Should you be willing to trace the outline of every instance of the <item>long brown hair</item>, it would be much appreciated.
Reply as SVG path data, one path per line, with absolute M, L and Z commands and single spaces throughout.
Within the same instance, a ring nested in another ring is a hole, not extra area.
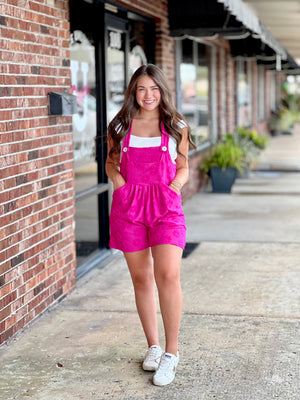
M 163 122 L 166 131 L 176 140 L 177 146 L 177 152 L 182 155 L 179 150 L 179 145 L 182 139 L 182 135 L 180 126 L 178 126 L 179 121 L 183 120 L 188 128 L 188 138 L 190 145 L 194 148 L 195 146 L 190 137 L 190 128 L 184 117 L 178 112 L 173 104 L 171 92 L 169 88 L 165 77 L 161 69 L 151 63 L 147 65 L 143 65 L 137 69 L 131 78 L 130 82 L 126 90 L 125 95 L 124 105 L 110 123 L 108 127 L 108 134 L 112 140 L 112 147 L 108 156 L 112 158 L 120 153 L 121 149 L 120 143 L 130 130 L 131 122 L 139 108 L 139 106 L 136 100 L 136 94 L 137 84 L 140 78 L 147 76 L 153 79 L 153 80 L 159 88 L 161 95 L 161 100 L 159 106 L 159 111 L 160 127 Z

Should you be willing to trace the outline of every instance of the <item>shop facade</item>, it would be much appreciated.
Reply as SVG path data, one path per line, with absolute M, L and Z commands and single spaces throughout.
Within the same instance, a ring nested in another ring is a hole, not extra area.
M 200 30 L 198 25 L 190 33 L 174 25 L 173 13 L 176 2 L 136 0 L 131 2 L 119 0 L 115 2 L 75 0 L 33 2 L 21 1 L 9 1 L 1 6 L 1 70 L 0 99 L 1 107 L 0 200 L 0 316 L 0 343 L 7 341 L 50 307 L 65 297 L 74 288 L 77 278 L 113 254 L 108 248 L 109 232 L 108 220 L 111 195 L 111 186 L 105 173 L 107 125 L 122 105 L 126 86 L 134 70 L 144 63 L 154 63 L 164 70 L 172 90 L 177 107 L 189 121 L 197 150 L 190 153 L 190 178 L 183 192 L 183 201 L 195 194 L 203 184 L 199 169 L 203 156 L 212 144 L 225 133 L 233 133 L 238 125 L 253 127 L 262 133 L 267 130 L 267 119 L 280 97 L 280 88 L 284 75 L 274 69 L 267 69 L 266 63 L 258 61 L 260 50 L 255 47 L 251 54 L 244 54 L 223 31 L 217 36 L 208 31 L 210 24 Z M 76 97 L 77 111 L 74 115 L 49 115 L 48 100 L 49 92 L 67 92 Z M 268 61 L 282 49 L 273 50 L 271 41 L 268 45 Z M 225 6 L 219 4 L 220 13 Z

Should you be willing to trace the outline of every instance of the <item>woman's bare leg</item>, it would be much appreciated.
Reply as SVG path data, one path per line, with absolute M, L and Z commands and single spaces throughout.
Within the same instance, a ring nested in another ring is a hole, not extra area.
M 155 282 L 153 265 L 153 261 L 150 249 L 140 251 L 136 252 L 124 253 L 131 276 L 134 288 L 136 304 L 138 313 L 144 330 L 149 347 L 153 345 L 159 345 L 157 318 L 157 308 L 155 290 Z
M 160 307 L 164 325 L 166 341 L 166 352 L 177 355 L 178 345 L 178 339 L 181 315 L 182 307 L 182 295 L 180 281 L 180 267 L 183 250 L 179 247 L 172 245 L 157 245 L 152 248 L 152 252 L 154 261 L 154 272 L 159 295 Z

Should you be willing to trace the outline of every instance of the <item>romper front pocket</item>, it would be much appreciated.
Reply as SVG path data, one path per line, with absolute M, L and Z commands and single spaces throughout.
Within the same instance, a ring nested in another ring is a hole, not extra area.
M 181 194 L 179 193 L 180 194 L 177 193 L 173 190 L 166 184 L 164 184 L 164 189 L 167 206 L 168 210 L 171 211 L 178 211 L 178 209 L 181 209 Z
M 113 191 L 113 201 L 114 205 L 118 204 L 123 201 L 122 200 L 122 199 L 126 198 L 126 195 L 129 184 L 126 182 L 124 185 L 118 188 Z
M 165 185 L 170 194 L 175 196 L 176 197 L 180 197 L 180 192 L 179 194 L 172 189 L 167 185 Z
M 123 189 L 128 185 L 127 181 L 126 183 L 113 191 L 113 194 L 115 194 L 121 191 L 123 190 L 121 189 Z

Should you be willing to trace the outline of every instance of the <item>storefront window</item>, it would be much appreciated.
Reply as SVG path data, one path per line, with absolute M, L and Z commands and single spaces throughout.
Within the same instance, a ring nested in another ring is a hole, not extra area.
M 147 20 L 135 14 L 129 14 L 130 18 L 128 22 L 129 34 L 129 61 L 128 59 L 129 67 L 129 79 L 132 75 L 141 65 L 149 63 L 154 63 L 155 43 L 154 36 L 155 27 L 153 21 Z
M 107 61 L 107 123 L 109 123 L 120 109 L 122 106 L 124 101 L 125 81 L 125 33 L 117 30 L 109 29 L 107 31 L 108 38 Z
M 74 166 L 76 178 L 76 192 L 81 191 L 93 185 L 97 185 L 97 164 L 95 160 L 96 114 L 96 85 L 95 62 L 95 48 L 83 32 L 79 31 L 74 31 L 72 35 L 71 50 L 71 69 L 72 91 L 77 97 L 78 113 L 73 116 L 73 130 L 74 152 Z
M 129 21 L 129 42 L 130 46 L 129 59 L 129 76 L 131 77 L 136 70 L 143 64 L 147 64 L 146 49 L 146 44 L 145 27 L 145 23 L 141 20 L 134 19 Z
M 129 55 L 129 72 L 131 77 L 135 71 L 141 66 L 145 64 L 147 64 L 147 59 L 145 53 L 143 49 L 140 45 L 135 45 L 137 46 L 134 46 Z
M 76 192 L 75 196 L 76 204 L 75 227 L 77 262 L 80 271 L 87 267 L 108 247 L 109 231 L 108 218 L 109 214 L 110 186 L 105 170 L 105 166 L 107 150 L 107 126 L 123 105 L 125 88 L 132 73 L 141 65 L 148 62 L 154 62 L 155 44 L 155 21 L 129 11 L 120 10 L 115 6 L 98 2 L 71 0 L 72 5 L 70 9 L 71 39 L 70 55 L 71 63 L 72 93 L 77 96 L 78 112 L 73 118 L 74 164 Z
M 249 126 L 250 122 L 250 107 L 249 88 L 248 79 L 247 77 L 245 61 L 239 59 L 237 62 L 237 119 L 238 117 L 237 124 L 239 126 Z
M 96 143 L 95 139 L 97 135 L 96 108 L 96 79 L 95 56 L 95 48 L 93 44 L 82 31 L 76 30 L 72 33 L 72 39 L 70 52 L 71 58 L 71 70 L 72 88 L 73 94 L 77 96 L 78 113 L 73 116 L 74 163 L 76 196 L 81 195 L 90 190 L 97 185 L 98 181 L 97 173 L 98 167 L 96 159 Z M 75 229 L 77 260 L 78 266 L 84 259 L 84 258 L 94 252 L 99 246 L 97 198 L 94 194 L 93 196 L 86 196 L 76 201 Z
M 206 49 L 204 45 L 198 44 L 197 46 L 198 60 L 196 69 L 197 73 L 196 76 L 196 114 L 196 135 L 198 136 L 198 140 L 203 141 L 207 140 L 209 136 L 209 124 L 208 120 L 209 112 L 209 70 L 206 64 Z
M 178 108 L 186 118 L 191 127 L 193 139 L 198 146 L 209 139 L 210 132 L 209 125 L 209 67 L 208 69 L 206 46 L 186 39 L 181 42 L 180 67 L 179 75 L 181 92 L 179 98 Z
M 109 123 L 123 105 L 125 88 L 127 83 L 126 78 L 130 79 L 133 74 L 140 66 L 149 62 L 149 53 L 151 58 L 151 54 L 154 43 L 151 36 L 151 42 L 149 41 L 151 24 L 146 23 L 136 17 L 128 20 L 128 33 L 117 29 L 109 28 L 107 31 L 107 41 L 108 45 L 107 52 L 107 123 Z M 129 49 L 128 59 L 126 59 L 126 43 L 128 37 Z

